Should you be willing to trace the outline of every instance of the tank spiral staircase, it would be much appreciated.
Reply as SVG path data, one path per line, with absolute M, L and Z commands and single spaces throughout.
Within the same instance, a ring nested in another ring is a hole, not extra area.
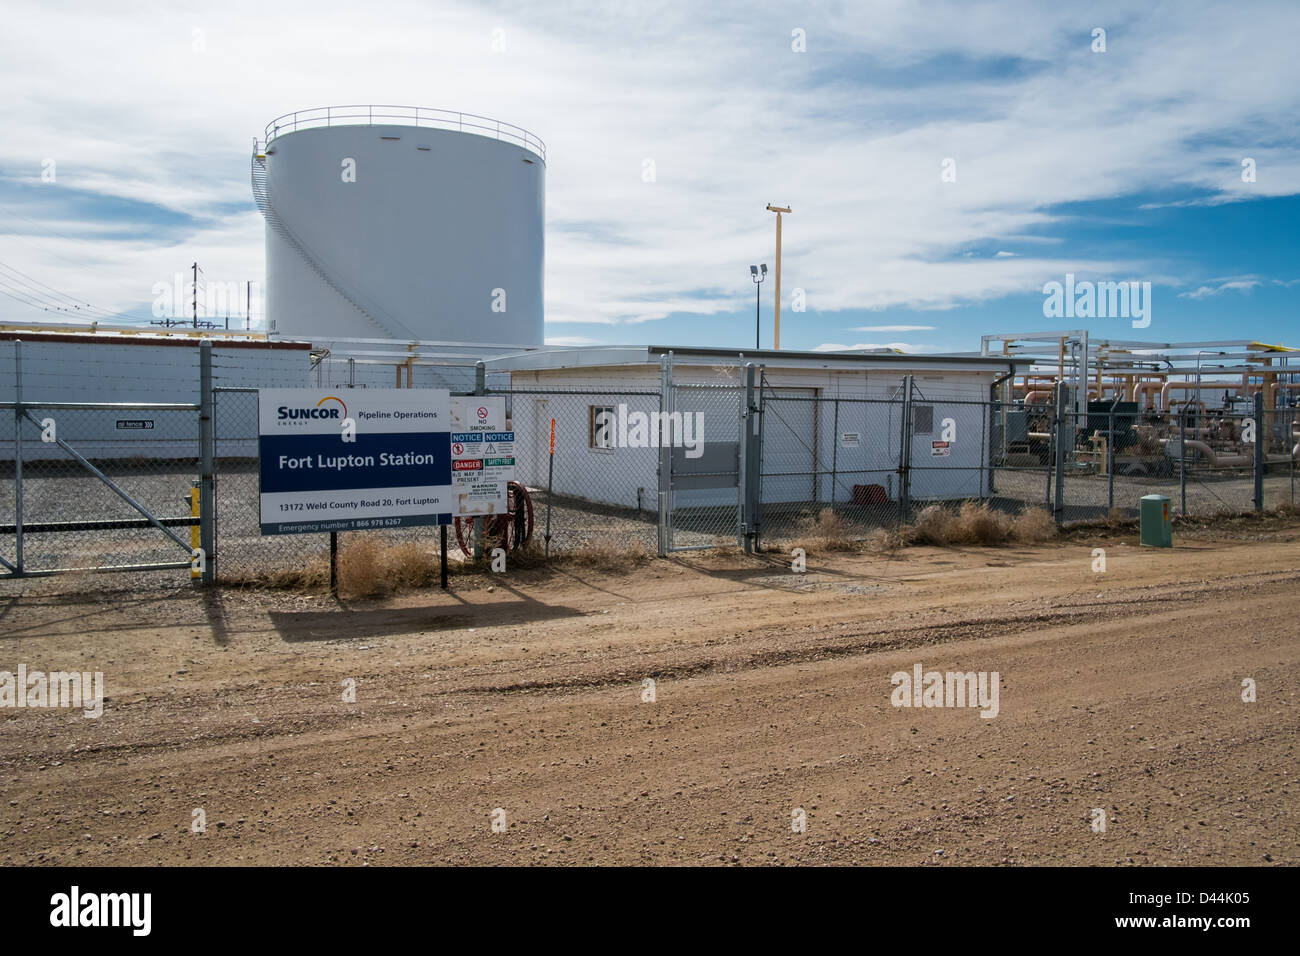
M 255 204 L 273 230 L 291 246 L 314 272 L 338 295 L 372 324 L 379 335 L 402 340 L 413 341 L 418 338 L 402 323 L 374 305 L 367 297 L 341 283 L 318 255 L 285 222 L 272 203 L 269 182 L 265 147 L 255 142 L 251 162 L 251 184 Z

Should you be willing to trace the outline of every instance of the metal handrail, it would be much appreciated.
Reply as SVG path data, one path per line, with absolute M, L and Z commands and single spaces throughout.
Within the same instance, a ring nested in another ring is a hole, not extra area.
M 515 143 L 535 153 L 545 162 L 546 150 L 543 140 L 521 127 L 480 115 L 434 108 L 379 105 L 348 105 L 306 109 L 283 115 L 271 121 L 264 130 L 263 146 L 268 145 L 278 136 L 301 129 L 333 126 L 378 125 L 406 125 L 456 130 Z M 400 120 L 396 123 L 385 121 Z

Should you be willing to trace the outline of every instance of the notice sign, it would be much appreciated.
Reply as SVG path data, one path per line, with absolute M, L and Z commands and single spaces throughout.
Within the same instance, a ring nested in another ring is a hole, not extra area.
M 950 456 L 950 443 L 946 441 L 931 441 L 932 451 L 932 456 Z
M 848 448 L 856 448 L 860 447 L 860 433 L 852 432 L 846 432 L 841 434 L 841 447 Z
M 450 419 L 449 392 L 436 389 L 337 389 L 259 389 L 259 446 L 260 524 L 263 535 L 373 529 L 448 523 L 455 510 L 449 448 Z
M 505 402 L 503 397 L 468 396 L 451 398 L 451 415 L 452 429 L 450 435 L 452 482 L 454 490 L 454 513 L 463 516 L 501 514 L 507 509 L 507 483 L 515 477 L 514 432 L 505 430 Z

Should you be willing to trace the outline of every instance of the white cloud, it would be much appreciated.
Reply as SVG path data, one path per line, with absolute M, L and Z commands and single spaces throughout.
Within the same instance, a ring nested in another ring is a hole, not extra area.
M 923 331 L 932 331 L 936 327 L 928 325 L 879 325 L 875 326 L 863 326 L 850 328 L 848 331 L 864 332 L 900 332 Z
M 812 9 L 804 19 L 809 52 L 791 53 L 785 6 L 657 4 L 643 10 L 583 3 L 473 5 L 373 0 L 363 17 L 339 0 L 120 8 L 10 0 L 0 38 L 0 80 L 17 94 L 0 102 L 0 170 L 36 186 L 44 157 L 58 160 L 57 186 L 161 206 L 194 217 L 193 226 L 131 241 L 85 244 L 32 236 L 0 208 L 0 258 L 60 289 L 111 308 L 139 307 L 151 287 L 198 259 L 213 279 L 262 279 L 262 226 L 250 204 L 247 149 L 272 116 L 330 103 L 384 102 L 461 109 L 520 124 L 547 141 L 547 320 L 598 326 L 655 321 L 677 311 L 703 316 L 753 308 L 748 263 L 773 260 L 773 219 L 766 202 L 792 205 L 783 234 L 783 291 L 801 287 L 818 315 L 845 309 L 937 309 L 1040 290 L 1043 280 L 1071 273 L 1152 274 L 1152 262 L 1072 260 L 1058 253 L 960 257 L 974 243 L 1045 243 L 1037 234 L 1063 221 L 1050 207 L 1150 192 L 1202 191 L 1221 201 L 1300 192 L 1300 155 L 1291 118 L 1300 110 L 1300 61 L 1289 48 L 1300 27 L 1300 8 L 1282 1 L 1241 9 L 1206 2 L 1140 9 L 1117 1 L 1098 4 L 1085 25 L 1071 8 L 1010 0 L 994 6 L 882 4 L 867 19 L 853 6 Z M 1019 66 L 957 81 L 948 72 L 953 61 Z M 1090 52 L 1092 22 L 1114 24 L 1105 55 Z M 1249 155 L 1258 163 L 1258 182 L 1240 182 L 1240 158 Z M 0 299 L 0 319 L 32 318 L 11 300 Z M 955 157 L 957 181 L 941 182 L 940 162 Z M 505 29 L 506 52 L 491 52 L 492 30 Z M 655 161 L 656 182 L 642 181 L 643 160 Z M 206 52 L 193 50 L 193 30 L 203 29 Z M 60 233 L 80 235 L 84 224 L 61 222 Z
M 863 343 L 848 345 L 833 343 L 825 343 L 814 347 L 811 351 L 826 352 L 832 352 L 873 349 L 892 349 L 907 353 L 913 353 L 929 351 L 937 351 L 934 347 L 900 342 L 890 343 Z
M 1179 293 L 1179 297 L 1196 300 L 1219 295 L 1228 291 L 1234 291 L 1248 293 L 1261 283 L 1261 280 L 1253 278 L 1224 281 L 1216 286 L 1203 285 L 1190 292 Z

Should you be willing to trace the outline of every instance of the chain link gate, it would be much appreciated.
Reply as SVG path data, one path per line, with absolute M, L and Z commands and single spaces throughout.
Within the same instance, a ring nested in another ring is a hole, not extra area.
M 666 553 L 742 544 L 744 520 L 741 458 L 744 433 L 744 389 L 738 385 L 699 383 L 670 383 L 668 402 L 657 433 L 660 445 L 660 479 L 666 498 L 663 533 Z
M 855 393 L 827 395 L 815 387 L 773 387 L 759 369 L 752 481 L 752 532 L 756 538 L 788 539 L 811 533 L 861 538 L 877 528 L 894 526 L 908 513 L 912 465 L 913 426 L 910 399 L 912 393 L 910 376 L 884 387 L 881 398 Z
M 98 402 L 45 402 L 24 392 L 21 342 L 15 342 L 15 401 L 0 404 L 0 480 L 11 485 L 11 494 L 0 495 L 0 578 L 34 577 L 76 572 L 144 571 L 207 568 L 204 560 L 195 561 L 194 549 L 199 548 L 202 403 Z

